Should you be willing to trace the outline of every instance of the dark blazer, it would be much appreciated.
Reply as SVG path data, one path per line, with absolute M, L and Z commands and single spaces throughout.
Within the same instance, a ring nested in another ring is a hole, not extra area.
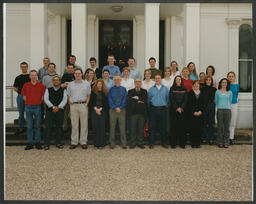
M 127 100 L 127 106 L 126 110 L 128 115 L 131 116 L 129 115 L 139 114 L 143 114 L 145 117 L 147 113 L 147 91 L 141 87 L 139 92 L 136 92 L 136 88 L 135 88 L 128 91 Z M 133 99 L 134 96 L 138 96 L 138 99 Z M 141 101 L 145 103 L 138 103 L 138 101 Z
M 97 97 L 96 93 L 92 91 L 90 96 L 89 107 L 91 110 L 94 110 L 94 108 L 96 105 Z M 103 111 L 106 112 L 109 110 L 108 102 L 108 98 L 103 92 L 102 96 L 103 95 L 102 99 L 103 107 Z
M 176 111 L 176 109 L 180 107 L 181 108 L 184 110 L 186 107 L 188 99 L 187 89 L 184 87 L 172 86 L 170 89 L 169 96 L 170 104 L 170 108 L 171 112 Z
M 214 103 L 215 97 L 215 93 L 217 89 L 215 87 L 209 86 L 205 86 L 202 90 L 204 97 L 204 103 L 207 107 L 208 104 L 210 104 Z
M 190 116 L 192 117 L 194 113 L 194 112 L 201 111 L 203 114 L 204 108 L 205 110 L 204 95 L 202 91 L 201 91 L 198 100 L 196 97 L 195 93 L 192 89 L 188 95 L 188 108 L 187 112 L 188 111 Z

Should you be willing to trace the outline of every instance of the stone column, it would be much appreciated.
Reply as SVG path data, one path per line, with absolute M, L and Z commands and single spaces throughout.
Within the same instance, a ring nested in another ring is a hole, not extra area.
M 135 17 L 136 25 L 136 39 L 137 43 L 134 45 L 136 50 L 136 64 L 135 66 L 140 70 L 142 74 L 144 73 L 144 69 L 146 69 L 145 58 L 145 36 L 144 20 L 144 16 L 137 16 Z
M 62 46 L 61 55 L 61 72 L 64 73 L 65 68 L 66 70 L 67 64 L 67 26 L 66 17 L 62 16 L 61 19 L 61 48 Z
M 184 54 L 184 62 L 185 66 L 189 63 L 187 62 L 193 61 L 198 68 L 199 64 L 199 60 L 200 42 L 200 3 L 186 3 L 188 4 L 184 4 Z
M 72 3 L 71 6 L 72 30 L 72 54 L 76 56 L 76 64 L 80 66 L 84 70 L 86 66 L 87 58 L 87 8 L 87 4 L 83 3 Z
M 228 40 L 229 38 L 228 47 L 228 59 L 229 57 L 228 64 L 228 71 L 234 71 L 238 77 L 239 65 L 238 61 L 239 57 L 239 27 L 241 23 L 241 19 L 229 18 L 227 18 L 226 21 L 228 25 L 228 31 L 229 35 Z
M 165 62 L 164 66 L 170 66 L 171 58 L 171 17 L 168 16 L 165 20 Z
M 158 3 L 146 3 L 145 6 L 145 63 L 146 67 L 149 67 L 148 59 L 153 56 L 156 60 L 156 66 L 158 69 L 159 65 L 159 8 L 160 4 Z
M 43 59 L 45 56 L 46 58 L 48 53 L 47 48 L 47 18 L 47 4 L 41 3 L 31 3 L 30 6 L 30 69 L 34 69 L 38 70 L 43 64 Z
M 95 57 L 95 41 L 96 37 L 95 32 L 95 27 L 96 15 L 88 15 L 88 23 L 87 28 L 88 32 L 88 36 L 87 43 L 88 41 L 87 52 L 87 56 L 86 67 L 90 67 L 89 60 L 91 57 Z

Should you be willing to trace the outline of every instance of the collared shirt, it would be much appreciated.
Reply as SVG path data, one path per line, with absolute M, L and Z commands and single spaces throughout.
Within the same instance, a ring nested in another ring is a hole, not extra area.
M 108 92 L 110 88 L 114 86 L 114 83 L 112 79 L 108 79 L 107 83 L 104 81 L 105 84 L 107 89 L 108 89 Z
M 218 89 L 215 93 L 215 103 L 217 108 L 220 109 L 231 109 L 232 97 L 232 92 L 230 90 L 228 91 L 224 94 L 222 94 Z
M 25 83 L 29 82 L 30 80 L 29 74 L 20 74 L 20 75 L 16 77 L 14 83 L 13 87 L 16 87 L 18 89 L 18 93 L 21 94 L 21 91 Z
M 41 82 L 42 82 L 44 76 L 48 75 L 49 73 L 49 71 L 47 67 L 43 67 L 39 69 L 38 74 L 38 81 Z
M 159 91 L 156 85 L 155 85 L 149 89 L 148 92 L 148 103 L 154 106 L 164 106 L 168 107 L 169 97 L 169 92 L 168 88 L 162 85 Z
M 53 77 L 57 75 L 57 73 L 56 73 L 52 75 L 47 74 L 49 75 L 44 76 L 42 82 L 46 87 L 47 88 L 49 88 L 53 87 L 53 80 L 52 82 Z
M 79 82 L 75 80 L 69 83 L 67 89 L 67 95 L 70 96 L 70 101 L 71 103 L 76 102 L 86 102 L 88 95 L 92 94 L 91 93 L 91 88 L 90 83 L 84 80 L 82 80 Z
M 125 87 L 127 92 L 131 89 L 133 89 L 135 87 L 134 83 L 134 79 L 130 78 L 127 79 L 123 78 L 122 78 L 121 82 L 121 86 Z
M 167 81 L 164 77 L 164 79 L 162 79 L 162 84 L 165 86 L 170 90 L 170 88 L 173 84 L 173 80 L 171 80 L 171 78 L 168 80 Z
M 102 73 L 105 72 L 103 71 L 107 69 L 108 71 L 109 69 L 110 75 L 110 79 L 114 79 L 112 78 L 116 75 L 120 75 L 120 71 L 119 67 L 114 65 L 115 66 L 111 66 L 107 65 L 103 67 Z M 104 78 L 103 74 L 102 74 L 102 78 Z
M 50 102 L 49 97 L 49 92 L 47 88 L 44 95 L 44 101 L 49 108 L 50 108 L 54 105 Z M 67 102 L 67 94 L 65 89 L 63 93 L 63 98 L 61 102 L 58 106 L 59 108 L 64 109 L 65 106 Z M 56 92 L 60 87 L 56 89 L 57 88 L 53 87 Z
M 126 87 L 118 86 L 120 87 L 114 86 L 111 88 L 110 89 L 108 95 L 108 102 L 111 109 L 121 108 L 119 109 L 123 110 L 121 109 L 125 108 L 126 104 L 126 100 L 127 92 L 125 88 Z M 116 99 L 117 89 L 119 89 L 119 107 L 116 107 Z
M 70 82 L 75 80 L 73 72 L 72 74 L 66 73 L 64 74 L 63 75 L 61 79 L 61 83 Z
M 142 81 L 142 88 L 147 90 L 147 91 L 156 84 L 155 83 L 154 81 L 150 79 L 149 83 L 148 81 L 147 83 L 146 80 Z
M 25 104 L 30 105 L 40 105 L 42 102 L 42 98 L 44 95 L 45 90 L 45 86 L 37 80 L 36 84 L 32 84 L 31 81 L 26 83 L 25 83 L 22 89 L 21 94 L 26 97 Z
M 142 76 L 140 72 L 136 67 L 132 67 L 130 70 L 130 73 L 129 78 L 131 78 L 135 80 L 137 78 L 142 79 Z M 122 76 L 123 78 L 123 74 L 122 72 Z

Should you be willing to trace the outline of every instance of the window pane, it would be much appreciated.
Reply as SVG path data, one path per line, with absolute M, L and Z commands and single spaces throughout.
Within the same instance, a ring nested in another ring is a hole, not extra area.
M 239 64 L 239 80 L 240 88 L 240 92 L 251 92 L 252 76 L 252 61 L 240 61 Z
M 240 26 L 239 31 L 239 59 L 252 59 L 252 28 L 251 26 L 247 24 L 244 24 Z

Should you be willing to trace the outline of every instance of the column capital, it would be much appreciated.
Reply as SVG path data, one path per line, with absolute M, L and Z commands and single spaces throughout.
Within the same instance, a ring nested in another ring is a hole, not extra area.
M 137 15 L 136 17 L 135 15 L 135 19 L 136 23 L 143 23 L 145 18 L 143 18 L 145 17 L 141 15 Z
M 87 16 L 88 22 L 89 23 L 94 23 L 96 20 L 96 15 L 89 15 Z
M 241 19 L 237 18 L 226 18 L 226 22 L 230 28 L 239 28 L 239 27 L 241 23 Z

